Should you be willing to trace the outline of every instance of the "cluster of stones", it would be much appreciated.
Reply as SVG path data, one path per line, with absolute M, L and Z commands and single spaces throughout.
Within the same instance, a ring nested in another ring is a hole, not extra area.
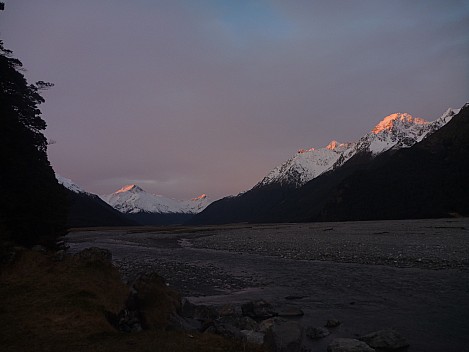
M 263 300 L 259 300 L 248 302 L 238 307 L 227 305 L 220 307 L 193 304 L 185 298 L 177 304 L 179 308 L 174 311 L 169 318 L 167 329 L 183 330 L 189 332 L 212 333 L 229 338 L 242 340 L 252 344 L 263 345 L 273 352 L 296 352 L 305 351 L 303 341 L 305 336 L 313 340 L 319 340 L 331 334 L 330 330 L 339 326 L 341 322 L 334 319 L 328 320 L 323 327 L 303 327 L 297 320 L 287 320 L 291 318 L 300 317 L 304 314 L 302 310 L 293 306 L 286 306 L 275 309 L 271 304 Z M 327 348 L 327 352 L 401 352 L 406 351 L 409 345 L 403 337 L 396 331 L 392 329 L 385 329 L 362 336 L 357 339 L 345 338 L 334 338 Z M 141 294 L 149 284 L 156 282 L 160 285 L 165 285 L 164 280 L 155 273 L 147 273 L 140 276 L 130 287 L 130 292 L 123 309 L 117 314 L 107 312 L 106 316 L 109 322 L 121 331 L 130 332 L 138 332 L 145 328 L 145 320 L 140 310 L 139 303 Z M 86 263 L 99 262 L 111 265 L 111 255 L 109 251 L 97 248 L 89 248 L 74 255 L 74 260 Z
M 378 352 L 407 351 L 409 345 L 405 339 L 396 331 L 392 329 L 385 329 L 368 334 L 357 339 L 345 338 L 336 338 L 329 345 L 327 349 L 328 352 Z
M 276 352 L 298 352 L 305 351 L 303 341 L 305 336 L 314 340 L 324 338 L 330 334 L 330 330 L 339 326 L 341 322 L 335 319 L 331 319 L 326 322 L 324 327 L 309 327 L 305 328 L 297 321 L 287 319 L 304 315 L 302 311 L 295 307 L 286 307 L 274 309 L 272 305 L 263 300 L 252 301 L 244 304 L 239 308 L 231 305 L 227 305 L 217 308 L 209 306 L 193 304 L 184 299 L 180 315 L 172 317 L 173 326 L 180 329 L 219 334 L 228 338 L 241 339 L 250 343 L 267 346 L 269 350 Z M 392 329 L 386 329 L 367 334 L 357 339 L 343 338 L 334 338 L 327 348 L 327 352 L 380 352 L 405 351 L 409 345 L 399 333 Z
M 227 337 L 237 339 L 241 339 L 250 343 L 269 346 L 273 351 L 289 351 L 300 350 L 303 334 L 303 330 L 299 323 L 294 321 L 289 321 L 284 318 L 302 316 L 303 312 L 299 309 L 294 307 L 285 307 L 277 310 L 270 304 L 263 300 L 252 301 L 244 304 L 240 307 L 236 307 L 231 305 L 226 305 L 218 308 L 202 305 L 194 305 L 187 300 L 184 300 L 181 313 L 187 323 L 189 319 L 194 327 L 194 320 L 200 323 L 198 330 L 205 333 L 214 333 Z

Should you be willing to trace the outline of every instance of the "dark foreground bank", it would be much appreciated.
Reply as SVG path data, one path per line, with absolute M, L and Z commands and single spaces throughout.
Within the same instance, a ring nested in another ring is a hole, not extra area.
M 183 327 L 184 319 L 181 315 L 181 299 L 177 292 L 168 287 L 160 276 L 150 273 L 141 276 L 130 285 L 123 284 L 119 273 L 111 263 L 111 255 L 108 251 L 99 249 L 88 249 L 74 255 L 69 255 L 63 252 L 46 252 L 39 249 L 35 251 L 16 248 L 2 256 L 0 276 L 0 351 L 174 351 L 262 351 L 260 347 L 253 346 L 246 342 L 227 338 L 210 333 L 202 334 Z

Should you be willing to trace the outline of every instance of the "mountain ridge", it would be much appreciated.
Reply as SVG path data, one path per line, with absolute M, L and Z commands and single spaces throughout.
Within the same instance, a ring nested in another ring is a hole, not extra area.
M 385 117 L 369 132 L 355 142 L 339 143 L 333 139 L 326 147 L 320 148 L 300 149 L 295 155 L 268 173 L 255 187 L 261 187 L 273 183 L 277 183 L 283 186 L 300 187 L 321 174 L 341 166 L 356 153 L 370 151 L 374 156 L 392 148 L 406 148 L 422 140 L 427 135 L 432 133 L 450 120 L 460 110 L 449 108 L 444 114 L 433 122 L 429 122 L 421 118 L 415 118 L 407 113 L 394 113 Z
M 156 225 L 168 225 L 181 224 L 187 221 L 195 214 L 203 210 L 211 201 L 206 194 L 184 201 L 180 201 L 162 196 L 149 193 L 136 184 L 125 185 L 110 195 L 100 196 L 87 192 L 71 180 L 56 173 L 57 180 L 66 190 L 71 205 L 68 218 L 68 226 L 73 227 L 106 226 Z
M 181 201 L 159 195 L 149 193 L 139 186 L 134 184 L 124 186 L 115 192 L 107 195 L 101 195 L 100 198 L 117 210 L 123 213 L 132 214 L 140 213 L 171 214 L 195 214 L 206 208 L 211 202 L 209 198 L 204 194 L 189 200 Z
M 129 226 L 138 225 L 135 221 L 129 218 L 124 214 L 121 213 L 100 199 L 97 195 L 87 192 L 71 180 L 55 173 L 56 178 L 61 185 L 65 188 L 69 205 L 69 208 L 67 218 L 67 227 L 72 228 L 103 226 Z
M 373 154 L 378 148 L 370 148 L 370 141 L 374 142 L 371 132 L 364 136 L 355 144 L 353 153 L 347 154 L 340 160 L 336 161 L 336 167 L 330 168 L 299 187 L 294 185 L 275 182 L 255 187 L 237 196 L 224 198 L 213 203 L 202 212 L 191 219 L 190 224 L 216 224 L 235 222 L 277 222 L 316 221 L 320 218 L 324 221 L 331 219 L 324 215 L 320 216 L 323 209 L 329 201 L 329 193 L 335 192 L 337 187 L 358 172 L 364 172 L 376 159 L 380 159 L 383 154 L 391 155 L 400 150 L 408 150 L 422 141 L 426 136 L 430 137 L 443 126 L 451 121 L 462 109 L 448 109 L 441 117 L 430 123 L 419 123 L 427 128 L 420 134 L 418 130 L 411 130 L 411 140 L 404 140 L 405 135 L 394 132 L 390 135 L 387 131 L 385 137 L 393 136 L 392 143 L 385 144 L 384 152 Z M 362 185 L 362 191 L 366 194 L 366 186 Z M 377 134 L 372 134 L 382 137 L 382 130 Z M 337 216 L 333 221 L 340 221 Z M 340 201 L 340 194 L 336 199 Z M 397 132 L 403 132 L 399 128 Z

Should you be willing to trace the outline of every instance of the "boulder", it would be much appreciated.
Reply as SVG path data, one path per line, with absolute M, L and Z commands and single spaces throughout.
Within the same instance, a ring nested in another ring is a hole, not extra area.
M 198 305 L 192 304 L 188 299 L 183 299 L 181 305 L 181 315 L 186 318 L 190 318 L 199 320 L 205 322 L 211 321 L 216 319 L 220 316 L 218 312 L 214 307 L 203 305 Z
M 259 326 L 257 322 L 251 318 L 249 317 L 245 317 L 241 316 L 240 318 L 239 316 L 239 327 L 240 329 L 251 330 L 259 330 Z
M 122 308 L 117 315 L 105 310 L 105 315 L 107 319 L 117 330 L 125 332 L 139 332 L 143 330 L 145 326 L 143 317 L 140 311 L 139 299 L 136 291 L 132 287 L 124 304 L 123 310 Z
M 215 333 L 222 336 L 229 338 L 238 340 L 242 340 L 245 338 L 240 329 L 230 324 L 223 324 L 215 323 Z
M 385 329 L 368 334 L 359 338 L 360 340 L 366 342 L 370 346 L 376 349 L 387 351 L 393 351 L 402 349 L 409 346 L 406 340 L 396 331 L 392 329 Z
M 301 349 L 303 337 L 303 330 L 301 326 L 298 322 L 290 321 L 285 322 L 278 322 L 273 324 L 273 325 L 267 332 L 264 340 L 267 346 L 274 352 L 299 352 Z
M 142 317 L 142 324 L 143 328 L 156 329 L 166 328 L 171 325 L 170 320 L 171 315 L 181 312 L 181 299 L 179 294 L 166 285 L 165 281 L 162 277 L 155 273 L 146 273 L 139 276 L 133 283 L 130 288 L 131 292 L 126 302 L 126 306 L 129 310 L 133 308 L 139 311 Z
M 245 340 L 249 343 L 255 344 L 258 345 L 262 345 L 264 342 L 264 338 L 265 334 L 261 332 L 257 332 L 252 330 L 240 330 L 241 334 L 245 337 Z
M 195 305 L 194 313 L 192 318 L 202 321 L 209 321 L 217 319 L 219 317 L 218 313 L 216 309 L 210 306 L 202 305 Z
M 248 316 L 258 321 L 267 319 L 272 317 L 276 315 L 276 313 L 271 304 L 263 300 L 257 300 L 246 303 L 241 306 L 242 313 L 244 316 Z
M 182 298 L 181 303 L 181 316 L 189 318 L 193 318 L 194 317 L 195 309 L 196 305 L 191 303 L 188 299 L 184 298 Z
M 285 320 L 280 318 L 274 317 L 262 321 L 258 324 L 258 328 L 257 330 L 261 332 L 266 332 L 274 326 L 274 325 L 284 323 L 287 321 Z
M 374 352 L 376 351 L 364 342 L 355 339 L 345 338 L 336 338 L 331 342 L 327 348 L 327 352 Z
M 215 324 L 229 324 L 234 326 L 241 330 L 258 330 L 258 325 L 256 321 L 249 317 L 243 316 L 236 315 L 232 316 L 223 316 L 215 320 Z
M 225 304 L 217 309 L 218 314 L 220 317 L 227 316 L 233 316 L 237 314 L 236 309 L 233 305 L 229 304 Z
M 195 319 L 182 317 L 178 314 L 174 312 L 170 315 L 170 317 L 168 323 L 168 329 L 180 331 L 187 331 L 191 332 L 200 331 L 202 330 L 202 325 L 200 321 Z
M 308 327 L 306 330 L 306 336 L 307 336 L 312 339 L 318 339 L 323 338 L 329 335 L 331 333 L 330 332 L 327 328 L 321 327 Z

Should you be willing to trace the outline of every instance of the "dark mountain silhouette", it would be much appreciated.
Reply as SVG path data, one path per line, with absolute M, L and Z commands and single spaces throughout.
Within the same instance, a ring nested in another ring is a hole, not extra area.
M 368 152 L 362 152 L 355 155 L 342 166 L 334 170 L 323 174 L 297 189 L 276 184 L 256 187 L 238 196 L 225 198 L 213 203 L 188 222 L 192 224 L 215 224 L 237 222 L 283 222 L 360 220 L 446 217 L 456 215 L 469 215 L 469 189 L 466 184 L 469 177 L 469 129 L 468 106 L 465 106 L 450 122 L 419 143 L 408 149 L 390 150 L 374 158 Z
M 364 167 L 372 158 L 369 153 L 358 153 L 340 168 L 323 174 L 307 183 L 302 188 L 277 184 L 261 185 L 235 197 L 227 197 L 213 203 L 200 213 L 194 216 L 188 223 L 193 224 L 217 224 L 243 222 L 295 222 L 318 216 L 325 204 L 329 193 L 344 179 L 357 170 Z
M 319 216 L 310 220 L 360 220 L 416 218 L 430 218 L 469 215 L 469 188 L 467 182 L 469 178 L 469 105 L 466 105 L 451 121 L 426 139 L 411 148 L 383 154 L 371 163 L 366 168 L 355 173 L 340 183 L 329 197 Z
M 113 208 L 103 201 L 97 196 L 89 193 L 81 192 L 74 192 L 64 187 L 66 191 L 69 202 L 69 209 L 67 221 L 68 227 L 83 227 L 106 226 L 128 226 L 137 225 L 137 223 L 123 214 Z
M 144 212 L 130 213 L 123 213 L 117 210 L 105 202 L 98 196 L 94 194 L 82 191 L 72 190 L 65 187 L 69 203 L 69 209 L 67 221 L 68 228 L 78 227 L 115 226 L 155 225 L 155 226 L 182 224 L 192 218 L 193 214 L 175 213 L 164 214 Z

